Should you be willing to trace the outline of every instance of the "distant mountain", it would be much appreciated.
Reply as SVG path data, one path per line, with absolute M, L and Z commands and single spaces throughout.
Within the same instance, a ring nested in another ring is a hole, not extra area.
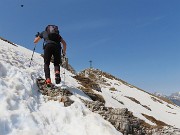
M 175 104 L 179 106 L 180 106 L 180 92 L 173 93 L 169 96 L 159 93 L 155 92 L 154 94 L 157 96 L 163 98 L 161 97 L 166 98 L 170 100 Z
M 167 97 L 169 98 L 169 99 L 177 105 L 180 106 L 180 92 L 175 92 L 177 93 L 174 93 Z

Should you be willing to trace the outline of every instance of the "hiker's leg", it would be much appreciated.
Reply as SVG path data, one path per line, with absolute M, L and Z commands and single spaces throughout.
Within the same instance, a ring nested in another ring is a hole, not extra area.
M 54 48 L 53 52 L 54 60 L 54 64 L 55 76 L 55 80 L 56 84 L 59 84 L 61 82 L 60 71 L 60 62 L 61 58 L 60 54 L 61 56 L 60 50 L 60 46 L 59 45 L 55 45 Z
M 45 44 L 44 53 L 44 66 L 45 78 L 47 78 L 45 79 L 50 78 L 50 68 L 49 67 L 52 54 L 52 49 L 51 44 L 47 44 L 46 46 Z
M 54 58 L 54 68 L 55 72 L 58 71 L 60 72 L 60 66 L 61 58 L 61 54 L 60 50 L 61 50 L 59 45 L 55 45 L 54 48 L 53 54 Z

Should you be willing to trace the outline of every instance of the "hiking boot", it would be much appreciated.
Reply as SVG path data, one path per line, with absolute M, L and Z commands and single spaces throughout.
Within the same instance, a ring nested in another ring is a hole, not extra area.
M 47 78 L 45 82 L 47 86 L 47 87 L 51 87 L 51 79 L 49 78 Z
M 56 72 L 55 75 L 55 80 L 56 84 L 59 84 L 61 81 L 60 73 L 58 72 Z

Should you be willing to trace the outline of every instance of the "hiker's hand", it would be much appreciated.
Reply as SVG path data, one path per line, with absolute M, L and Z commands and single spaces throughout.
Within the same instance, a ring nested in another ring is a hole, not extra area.
M 63 57 L 67 56 L 65 55 L 67 54 L 63 53 Z
M 37 37 L 40 35 L 40 32 L 36 32 L 38 33 L 34 36 Z
M 34 41 L 35 44 L 39 42 L 40 39 L 41 41 L 41 38 L 39 36 L 35 38 Z
M 66 56 L 66 53 L 63 49 L 62 51 L 63 57 Z

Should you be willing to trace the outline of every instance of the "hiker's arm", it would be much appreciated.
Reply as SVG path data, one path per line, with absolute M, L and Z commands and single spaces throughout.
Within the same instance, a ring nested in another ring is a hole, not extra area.
M 34 43 L 38 43 L 41 39 L 39 36 L 34 39 Z
M 67 46 L 65 41 L 62 39 L 61 42 L 63 45 L 63 55 L 66 55 L 66 46 Z

